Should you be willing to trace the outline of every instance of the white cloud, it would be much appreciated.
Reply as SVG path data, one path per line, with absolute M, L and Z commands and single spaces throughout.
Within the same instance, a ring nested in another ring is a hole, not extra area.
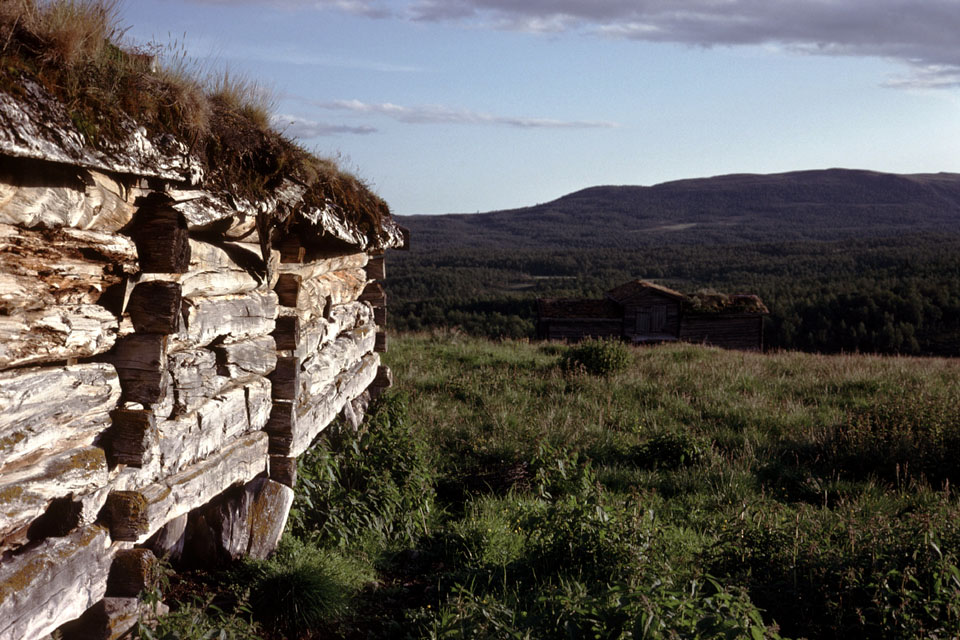
M 960 72 L 960 2 L 953 0 L 394 0 L 195 0 L 225 4 L 247 2 L 342 11 L 371 17 L 459 23 L 489 28 L 541 32 L 579 31 L 606 37 L 659 42 L 682 43 L 697 46 L 775 44 L 798 51 L 814 54 L 883 57 L 907 64 L 915 73 L 908 78 L 891 80 L 890 86 L 956 86 L 950 78 Z
M 325 109 L 347 111 L 357 113 L 383 115 L 403 123 L 414 124 L 454 124 L 495 125 L 524 128 L 580 129 L 595 128 L 612 128 L 618 126 L 617 123 L 601 121 L 559 120 L 554 119 L 504 116 L 461 109 L 456 109 L 439 105 L 405 106 L 389 103 L 368 103 L 357 100 L 343 100 L 315 104 Z
M 274 128 L 291 137 L 302 139 L 307 139 L 342 134 L 368 134 L 377 132 L 376 128 L 368 126 L 355 126 L 341 125 L 319 122 L 289 114 L 275 114 L 271 120 Z

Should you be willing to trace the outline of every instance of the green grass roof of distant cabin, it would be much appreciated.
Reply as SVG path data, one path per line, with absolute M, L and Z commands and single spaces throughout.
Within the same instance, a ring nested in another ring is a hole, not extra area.
M 87 144 L 96 147 L 121 140 L 124 133 L 118 125 L 129 116 L 153 136 L 171 134 L 186 144 L 205 166 L 204 189 L 231 193 L 250 200 L 269 197 L 286 178 L 307 187 L 301 206 L 323 208 L 328 201 L 340 206 L 346 219 L 368 235 L 377 233 L 390 208 L 359 179 L 340 169 L 334 161 L 318 158 L 270 127 L 270 99 L 257 83 L 225 73 L 202 78 L 183 63 L 154 69 L 152 51 L 119 46 L 123 31 L 118 25 L 117 0 L 2 0 L 0 8 L 0 90 L 22 98 L 24 80 L 37 81 L 64 105 Z

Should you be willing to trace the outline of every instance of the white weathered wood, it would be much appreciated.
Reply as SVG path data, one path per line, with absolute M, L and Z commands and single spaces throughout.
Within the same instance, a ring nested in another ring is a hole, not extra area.
M 342 333 L 373 323 L 373 311 L 369 304 L 360 302 L 353 302 L 332 307 L 327 317 L 316 317 L 300 324 L 298 342 L 294 354 L 305 359 L 320 350 L 323 346 L 333 341 Z
M 107 232 L 120 230 L 130 222 L 135 211 L 134 200 L 138 193 L 97 170 L 67 169 L 52 166 L 38 167 L 39 163 L 24 163 L 23 169 L 15 170 L 10 167 L 0 173 L 0 223 L 20 226 L 26 228 L 49 227 L 70 227 L 82 229 L 95 229 Z
M 352 366 L 366 354 L 372 351 L 375 343 L 376 327 L 372 325 L 366 325 L 344 333 L 302 362 L 299 379 L 298 402 L 302 404 L 323 391 L 346 367 Z
M 270 420 L 265 429 L 270 435 L 270 456 L 293 457 L 298 456 L 308 449 L 318 434 L 330 424 L 347 402 L 360 395 L 370 384 L 376 376 L 380 361 L 378 354 L 373 353 L 365 356 L 358 362 L 338 375 L 331 384 L 304 404 L 298 405 L 284 401 L 275 401 Z
M 124 400 L 149 405 L 160 403 L 168 392 L 166 388 L 167 382 L 167 348 L 174 337 L 157 334 L 131 334 L 118 340 L 113 350 L 99 357 L 104 361 L 113 365 L 119 376 Z
M 173 415 L 177 415 L 191 412 L 212 397 L 227 384 L 228 378 L 217 375 L 216 353 L 208 349 L 197 348 L 170 353 L 167 357 L 167 365 L 170 372 L 174 397 Z
M 218 375 L 226 376 L 236 381 L 243 380 L 253 376 L 267 376 L 275 369 L 277 362 L 277 350 L 275 341 L 272 336 L 259 336 L 244 340 L 225 342 L 212 347 L 216 357 Z
M 263 432 L 254 432 L 225 446 L 215 454 L 174 475 L 137 491 L 120 491 L 111 494 L 103 511 L 114 539 L 142 543 L 169 521 L 206 503 L 235 483 L 246 483 L 267 468 L 267 435 Z
M 184 325 L 179 333 L 171 337 L 175 342 L 170 348 L 205 346 L 219 338 L 237 341 L 251 337 L 269 335 L 274 329 L 278 306 L 276 293 L 270 292 L 253 292 L 243 295 L 188 299 L 184 301 Z
M 209 399 L 192 413 L 161 422 L 157 425 L 159 436 L 158 450 L 160 462 L 159 474 L 171 475 L 216 452 L 226 443 L 247 433 L 260 430 L 267 424 L 272 406 L 270 382 L 263 378 L 256 378 L 241 386 L 232 386 L 223 390 L 215 397 Z
M 324 317 L 325 311 L 335 306 L 353 302 L 358 299 L 367 283 L 365 271 L 360 268 L 335 271 L 300 281 L 296 297 L 296 307 L 297 313 L 302 320 L 309 320 L 316 317 Z
M 0 372 L 0 470 L 0 474 L 41 450 L 54 452 L 89 443 L 110 424 L 109 412 L 115 408 L 120 396 L 120 385 L 116 371 L 108 364 L 96 363 L 53 368 L 31 368 Z
M 184 297 L 195 298 L 242 294 L 260 289 L 269 290 L 275 286 L 278 275 L 279 251 L 271 251 L 268 267 L 269 279 L 265 279 L 260 267 L 262 261 L 259 245 L 236 242 L 223 242 L 218 245 L 190 239 L 191 256 L 188 271 L 181 274 L 144 274 L 141 281 L 164 280 L 179 283 Z
M 144 602 L 136 597 L 104 597 L 85 612 L 82 616 L 59 627 L 57 631 L 61 640 L 122 640 L 139 621 L 149 621 L 155 617 L 154 605 Z M 156 605 L 168 610 L 161 602 Z
M 355 253 L 339 254 L 323 253 L 309 257 L 307 262 L 301 263 L 279 263 L 279 273 L 284 274 L 289 274 L 298 276 L 305 281 L 336 271 L 357 269 L 367 267 L 369 255 L 360 251 Z
M 0 368 L 61 361 L 73 358 L 89 357 L 107 352 L 114 346 L 119 328 L 117 318 L 101 306 L 100 305 L 53 306 L 45 309 L 24 312 L 11 316 L 0 316 Z
M 211 503 L 191 513 L 189 530 L 191 535 L 186 542 L 186 562 L 192 565 L 209 566 L 224 564 L 245 557 L 264 559 L 275 549 L 283 532 L 294 497 L 293 489 L 266 478 L 257 478 L 244 486 L 228 491 Z
M 32 640 L 48 634 L 62 624 L 79 616 L 104 596 L 112 557 L 117 548 L 112 545 L 107 530 L 99 526 L 87 526 L 64 537 L 48 538 L 36 547 L 0 563 L 0 638 L 7 640 Z
M 259 336 L 235 343 L 224 343 L 208 348 L 187 349 L 168 354 L 167 361 L 173 395 L 173 415 L 190 413 L 211 399 L 219 395 L 226 386 L 253 380 L 255 385 L 262 384 L 265 375 L 274 370 L 277 358 L 274 341 L 271 336 Z
M 0 223 L 0 314 L 7 315 L 27 310 L 40 309 L 54 305 L 95 305 L 108 288 L 119 283 L 137 270 L 137 254 L 133 242 L 121 235 L 73 229 L 52 229 L 28 230 Z
M 18 80 L 18 95 L 0 91 L 0 151 L 3 155 L 21 158 L 29 158 L 116 173 L 155 177 L 193 184 L 198 184 L 203 175 L 203 163 L 192 155 L 186 144 L 169 136 L 152 139 L 132 119 L 124 118 L 115 123 L 125 131 L 125 139 L 115 144 L 95 145 L 88 144 L 73 122 L 67 109 L 40 84 L 22 76 Z
M 9 536 L 24 528 L 44 513 L 55 499 L 67 496 L 76 497 L 95 491 L 108 483 L 108 471 L 105 453 L 102 448 L 90 446 L 75 449 L 45 457 L 35 463 L 12 472 L 0 474 L 0 543 Z

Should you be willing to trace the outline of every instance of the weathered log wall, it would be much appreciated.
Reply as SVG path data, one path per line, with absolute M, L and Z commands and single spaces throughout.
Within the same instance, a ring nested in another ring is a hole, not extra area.
M 176 563 L 210 564 L 245 556 L 266 557 L 278 543 L 293 499 L 297 458 L 339 413 L 356 427 L 370 399 L 391 384 L 390 372 L 378 360 L 385 343 L 384 243 L 348 242 L 363 236 L 339 220 L 329 233 L 334 240 L 304 247 L 297 235 L 264 240 L 248 212 L 231 211 L 219 197 L 196 190 L 182 191 L 183 182 L 153 175 L 149 185 L 127 169 L 113 173 L 102 166 L 72 167 L 62 161 L 11 158 L 0 143 L 0 640 L 38 639 L 59 628 L 63 638 L 119 637 L 140 615 L 134 596 L 144 587 L 151 559 L 166 554 Z M 330 223 L 326 212 L 310 224 Z

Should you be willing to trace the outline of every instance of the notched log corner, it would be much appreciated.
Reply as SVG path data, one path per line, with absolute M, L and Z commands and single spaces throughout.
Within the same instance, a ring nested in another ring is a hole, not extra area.
M 152 194 L 138 202 L 140 208 L 127 230 L 136 243 L 141 270 L 146 273 L 184 273 L 189 269 L 191 253 L 187 223 L 183 215 L 173 208 L 174 201 L 167 196 L 159 194 Z

